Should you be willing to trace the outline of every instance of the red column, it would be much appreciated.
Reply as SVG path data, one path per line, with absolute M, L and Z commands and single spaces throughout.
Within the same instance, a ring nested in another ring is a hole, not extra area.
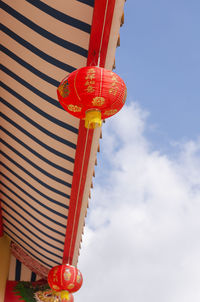
M 74 172 L 70 200 L 70 205 L 68 215 L 68 219 L 66 233 L 64 250 L 63 257 L 63 263 L 67 263 L 72 264 L 77 233 L 79 221 L 80 213 L 82 205 L 82 199 L 85 186 L 88 165 L 90 156 L 90 152 L 93 136 L 93 130 L 89 130 L 88 136 L 84 125 L 84 121 L 80 121 L 78 139 L 75 160 Z M 87 66 L 97 66 L 99 62 L 99 67 L 104 67 L 105 63 L 111 27 L 115 4 L 115 0 L 95 0 L 95 4 L 94 8 L 92 25 L 91 29 L 89 49 L 88 53 Z M 83 156 L 85 145 L 86 143 L 86 155 L 83 163 Z M 83 164 L 83 172 L 80 179 L 80 171 Z M 79 197 L 77 200 L 77 193 L 79 190 Z M 86 140 L 86 135 L 87 137 L 87 143 Z

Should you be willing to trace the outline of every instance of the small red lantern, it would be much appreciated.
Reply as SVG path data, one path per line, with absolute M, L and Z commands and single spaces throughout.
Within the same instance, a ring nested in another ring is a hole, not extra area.
M 69 294 L 69 296 L 68 300 L 66 299 L 62 299 L 61 302 L 74 302 L 74 298 L 72 294 Z
M 82 285 L 83 280 L 81 272 L 75 267 L 71 265 L 65 264 L 57 266 L 56 266 L 52 268 L 49 272 L 48 277 L 48 281 L 49 285 L 53 290 L 57 292 L 62 291 L 67 291 L 71 293 L 78 291 Z
M 69 298 L 68 302 L 74 302 L 74 298 L 72 294 L 69 294 Z M 60 302 L 66 302 L 64 300 Z M 65 300 L 66 300 L 66 299 L 65 298 Z
M 118 75 L 111 71 L 106 69 L 94 66 L 87 66 L 77 70 L 68 75 L 60 84 L 57 90 L 58 98 L 60 103 L 66 111 L 78 118 L 85 119 L 85 124 L 86 128 L 95 128 L 101 125 L 102 119 L 105 119 L 117 113 L 124 105 L 126 98 L 126 86 L 123 80 Z

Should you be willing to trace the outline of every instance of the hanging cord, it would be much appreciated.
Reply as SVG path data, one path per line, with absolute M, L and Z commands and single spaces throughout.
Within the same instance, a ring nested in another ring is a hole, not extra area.
M 80 191 L 81 181 L 82 179 L 83 169 L 85 158 L 87 144 L 88 140 L 89 128 L 87 130 L 85 142 L 83 157 L 81 168 L 80 176 L 79 180 L 78 193 L 77 191 L 76 205 L 74 217 L 73 223 L 72 234 L 70 244 L 68 259 L 68 263 L 69 262 L 69 258 L 71 250 L 72 244 L 72 240 L 74 233 L 75 222 L 77 213 L 77 209 L 79 197 Z

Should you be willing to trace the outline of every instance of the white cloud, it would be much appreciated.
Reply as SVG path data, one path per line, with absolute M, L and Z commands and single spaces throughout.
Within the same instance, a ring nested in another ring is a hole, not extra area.
M 90 204 L 90 213 L 86 223 L 85 234 L 79 260 L 79 267 L 83 273 L 84 281 L 83 288 L 75 296 L 75 301 L 100 302 L 125 302 L 200 302 L 200 296 L 200 155 L 200 140 L 188 142 L 183 145 L 179 145 L 179 151 L 175 158 L 171 158 L 167 155 L 151 149 L 150 144 L 143 133 L 147 126 L 146 119 L 147 114 L 142 111 L 137 104 L 131 104 L 123 109 L 120 114 L 108 121 L 104 127 L 101 149 L 102 162 L 97 172 L 105 178 L 95 182 L 95 187 Z

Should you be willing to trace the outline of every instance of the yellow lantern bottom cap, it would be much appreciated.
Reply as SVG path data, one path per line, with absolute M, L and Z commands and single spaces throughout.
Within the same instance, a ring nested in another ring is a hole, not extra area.
M 101 127 L 102 123 L 101 115 L 101 111 L 97 110 L 88 110 L 87 112 L 86 110 L 85 121 L 85 127 L 90 129 L 94 129 L 100 127 Z

